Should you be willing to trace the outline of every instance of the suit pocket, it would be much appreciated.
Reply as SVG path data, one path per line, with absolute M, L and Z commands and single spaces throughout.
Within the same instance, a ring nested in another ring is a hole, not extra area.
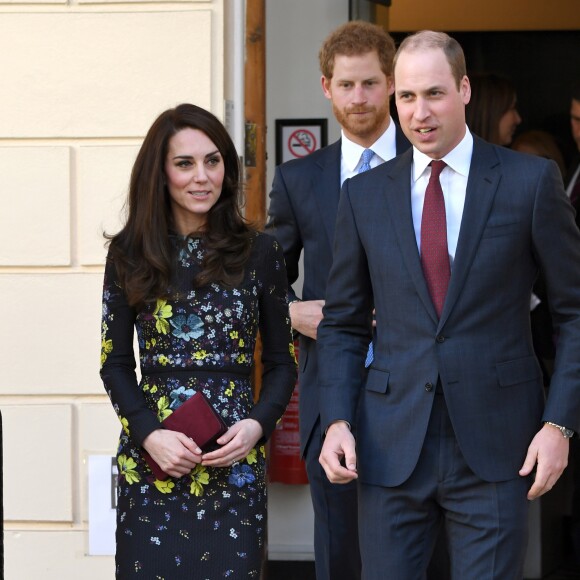
M 365 388 L 367 390 L 379 393 L 386 393 L 387 391 L 390 374 L 390 371 L 385 371 L 379 370 L 375 368 L 371 368 L 368 373 Z
M 541 373 L 535 357 L 531 356 L 497 364 L 496 368 L 500 387 L 508 387 L 530 381 L 535 381 L 540 379 Z
M 511 223 L 506 223 L 488 224 L 483 231 L 482 238 L 490 238 L 503 236 L 516 234 L 520 230 L 521 224 L 518 222 L 513 222 Z

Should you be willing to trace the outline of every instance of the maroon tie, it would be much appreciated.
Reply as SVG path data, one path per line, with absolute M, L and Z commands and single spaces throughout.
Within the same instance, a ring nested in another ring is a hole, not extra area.
M 439 175 L 446 165 L 444 161 L 431 161 L 431 175 L 425 193 L 421 225 L 421 259 L 423 271 L 432 300 L 438 315 L 440 317 L 448 288 L 450 276 L 450 267 L 447 240 L 446 213 L 443 193 L 439 179 Z

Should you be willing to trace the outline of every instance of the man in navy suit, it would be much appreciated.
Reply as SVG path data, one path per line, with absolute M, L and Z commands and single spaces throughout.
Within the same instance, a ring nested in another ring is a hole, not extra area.
M 403 40 L 394 62 L 395 94 L 400 123 L 413 148 L 390 162 L 345 182 L 338 211 L 333 261 L 318 338 L 321 426 L 326 435 L 320 459 L 331 482 L 359 482 L 359 534 L 364 580 L 416 580 L 424 577 L 440 520 L 445 522 L 454 580 L 521 580 L 526 549 L 528 502 L 550 490 L 568 463 L 569 437 L 580 429 L 580 235 L 557 168 L 552 161 L 494 146 L 470 134 L 465 123 L 465 107 L 471 95 L 463 51 L 457 42 L 444 33 L 422 31 Z M 555 324 L 559 331 L 558 355 L 547 402 L 530 334 L 529 309 L 532 286 L 540 270 L 544 274 Z M 429 256 L 438 242 L 421 243 L 434 230 L 445 236 L 444 257 L 435 273 L 448 284 L 433 288 Z M 433 160 L 443 160 L 439 181 L 445 208 L 437 214 L 440 228 L 435 227 L 430 210 L 435 185 L 428 187 Z M 372 331 L 370 308 L 376 307 L 375 358 L 363 382 L 359 372 Z
M 343 486 L 331 484 L 327 479 L 318 461 L 322 442 L 319 417 L 319 392 L 317 378 L 316 336 L 326 292 L 326 282 L 332 259 L 332 244 L 341 183 L 364 169 L 363 151 L 370 149 L 373 153 L 368 164 L 373 168 L 408 148 L 410 144 L 395 125 L 389 114 L 389 100 L 393 92 L 392 65 L 395 48 L 393 40 L 383 29 L 370 23 L 352 21 L 338 28 L 324 42 L 319 54 L 322 90 L 332 104 L 333 111 L 342 129 L 340 140 L 301 159 L 292 160 L 277 167 L 270 195 L 268 231 L 276 236 L 284 251 L 290 286 L 298 280 L 300 255 L 304 258 L 303 287 L 300 300 L 292 287 L 289 292 L 290 314 L 293 328 L 300 334 L 299 362 L 301 451 L 305 458 L 315 516 L 314 547 L 317 580 L 355 580 L 360 577 L 360 560 L 357 533 L 357 508 L 356 487 L 354 483 Z M 361 377 L 365 371 L 362 360 L 358 372 Z

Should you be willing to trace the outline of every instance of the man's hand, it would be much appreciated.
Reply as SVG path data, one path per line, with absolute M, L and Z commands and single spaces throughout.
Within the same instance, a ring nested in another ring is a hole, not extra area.
M 530 474 L 537 462 L 535 480 L 527 495 L 529 500 L 535 499 L 551 490 L 563 472 L 568 462 L 569 442 L 556 427 L 547 424 L 536 434 L 529 447 L 525 461 L 519 473 L 522 477 Z
M 289 308 L 292 327 L 298 332 L 313 339 L 317 339 L 317 328 L 322 319 L 322 309 L 324 305 L 324 300 L 312 300 L 310 301 L 297 301 L 292 303 Z
M 339 421 L 334 423 L 328 428 L 320 456 L 319 461 L 325 471 L 330 482 L 335 483 L 347 483 L 357 478 L 356 461 L 355 440 L 346 422 L 344 421 Z M 340 464 L 342 460 L 346 467 Z
M 180 432 L 160 428 L 150 433 L 144 440 L 142 445 L 145 449 L 159 465 L 164 472 L 173 477 L 180 477 L 189 473 L 197 464 L 201 462 L 201 450 L 195 442 Z

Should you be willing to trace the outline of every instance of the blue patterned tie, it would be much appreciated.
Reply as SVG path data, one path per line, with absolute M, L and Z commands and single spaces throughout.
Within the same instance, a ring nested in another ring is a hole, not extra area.
M 371 168 L 370 161 L 374 155 L 374 152 L 370 149 L 365 149 L 361 156 L 361 164 L 358 170 L 358 174 L 365 172 Z
M 359 174 L 371 169 L 370 162 L 375 153 L 370 149 L 365 149 L 361 156 L 361 163 L 358 172 Z M 374 357 L 373 345 L 372 340 L 369 345 L 365 362 L 365 368 L 368 368 L 372 364 Z

